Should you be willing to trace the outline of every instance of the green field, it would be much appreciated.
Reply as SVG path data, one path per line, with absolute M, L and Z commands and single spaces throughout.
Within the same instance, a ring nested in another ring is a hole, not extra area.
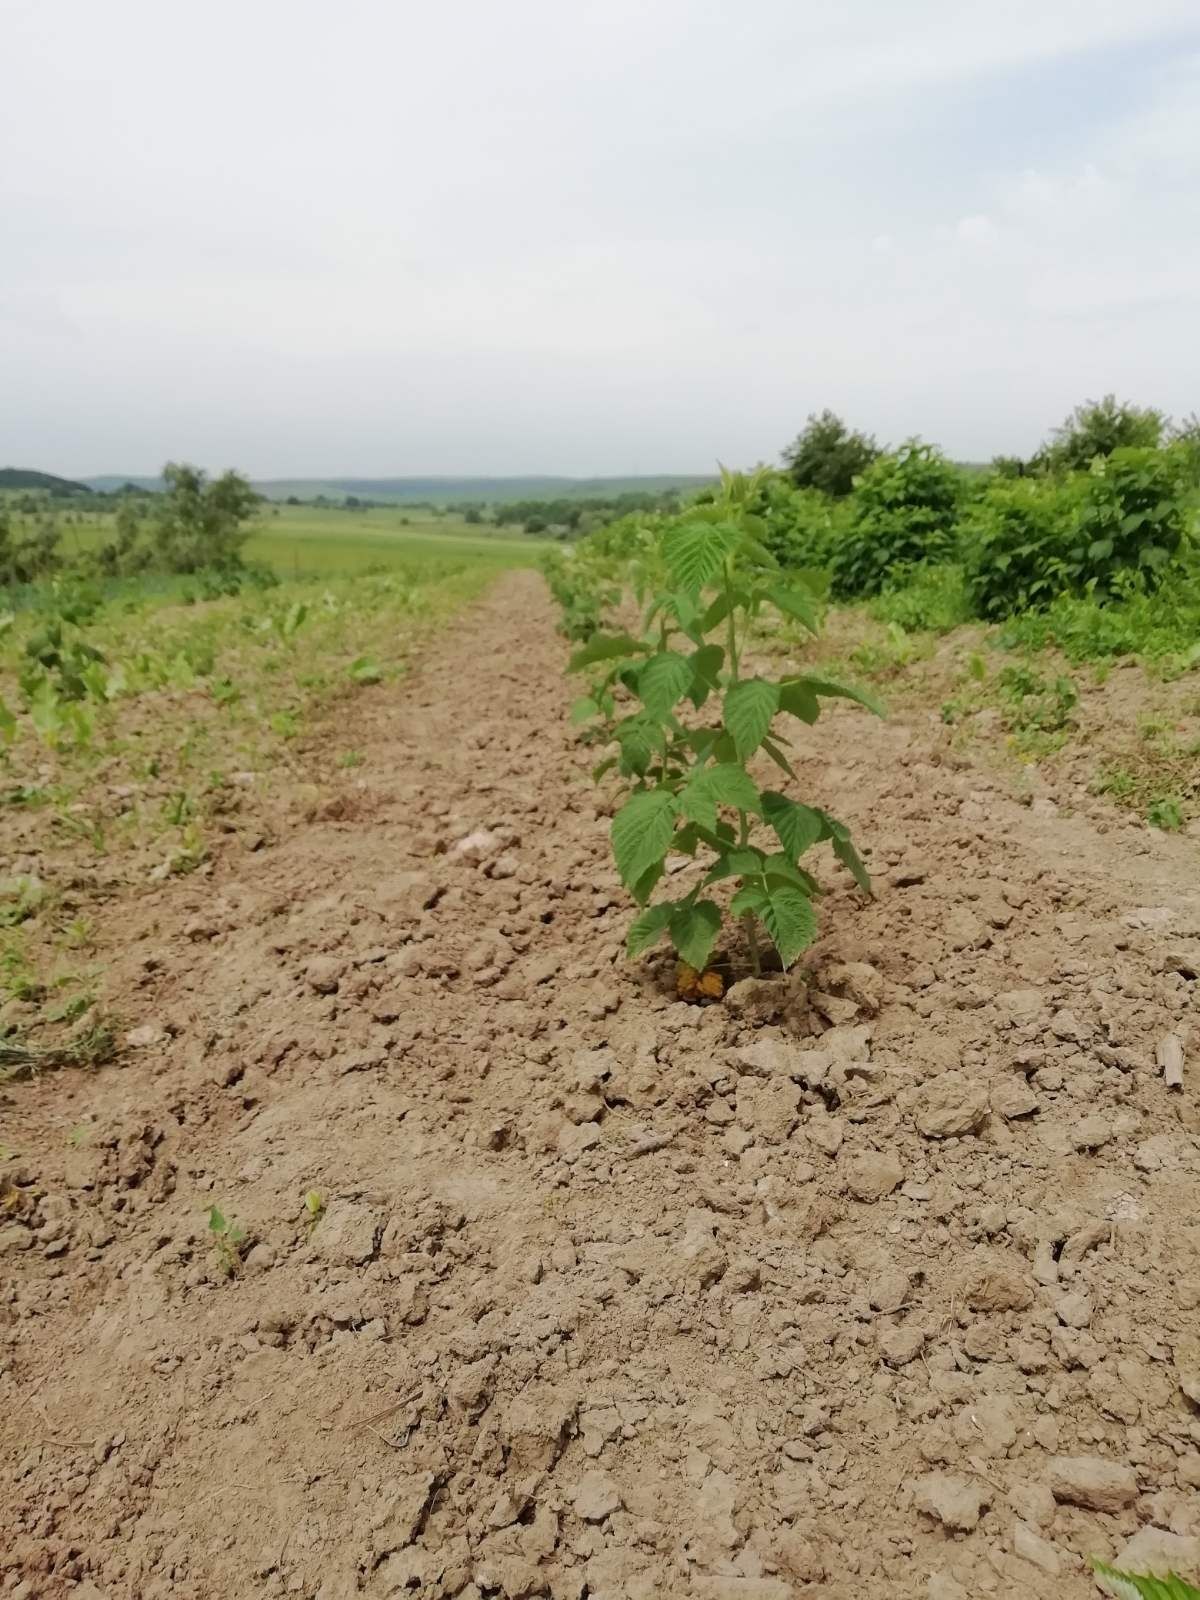
M 477 564 L 493 569 L 536 564 L 547 542 L 533 537 L 466 523 L 460 516 L 392 507 L 353 511 L 332 507 L 263 505 L 245 548 L 246 559 L 267 564 L 283 578 L 344 575 L 394 569 L 432 561 Z M 64 509 L 67 518 L 62 528 L 62 545 L 67 554 L 81 552 L 112 535 L 112 514 L 106 509 L 98 513 L 74 506 Z
M 246 548 L 246 558 L 265 562 L 284 575 L 299 576 L 316 573 L 351 573 L 372 568 L 391 568 L 431 558 L 465 560 L 498 567 L 535 564 L 545 543 L 529 536 L 492 533 L 453 516 L 438 516 L 428 511 L 402 511 L 395 508 L 349 511 L 336 508 L 265 506 Z

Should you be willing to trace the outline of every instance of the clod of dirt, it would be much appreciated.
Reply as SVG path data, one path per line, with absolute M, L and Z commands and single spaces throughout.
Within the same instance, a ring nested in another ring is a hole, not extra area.
M 329 955 L 319 955 L 312 958 L 308 963 L 305 970 L 305 977 L 309 987 L 319 994 L 332 994 L 336 992 L 341 978 L 345 970 L 345 962 Z
M 923 1084 L 914 1093 L 914 1120 L 919 1131 L 927 1137 L 940 1138 L 961 1136 L 979 1131 L 988 1116 L 988 1092 L 983 1084 L 956 1070 L 949 1070 Z
M 1183 1536 L 1158 1527 L 1144 1526 L 1118 1551 L 1113 1564 L 1121 1571 L 1166 1578 L 1171 1573 L 1194 1583 L 1200 1580 L 1200 1536 Z
M 989 1486 L 981 1481 L 941 1472 L 925 1475 L 916 1482 L 915 1503 L 918 1510 L 933 1518 L 952 1531 L 970 1532 L 978 1526 L 983 1509 L 991 1503 L 992 1494 Z
M 1054 1457 L 1049 1461 L 1046 1482 L 1057 1501 L 1091 1510 L 1115 1514 L 1131 1504 L 1137 1499 L 1139 1491 L 1136 1473 L 1129 1466 L 1098 1457 Z
M 1027 1523 L 1019 1520 L 1014 1526 L 1012 1536 L 1012 1546 L 1014 1554 L 1052 1576 L 1058 1577 L 1062 1569 L 1062 1561 L 1058 1549 Z
M 350 1266 L 362 1265 L 375 1257 L 385 1222 L 382 1214 L 373 1208 L 358 1203 L 335 1201 L 329 1204 L 312 1236 L 313 1248 L 317 1254 L 328 1261 Z
M 619 1489 L 609 1474 L 599 1469 L 595 1469 L 584 1474 L 577 1483 L 574 1490 L 573 1507 L 575 1514 L 584 1521 L 596 1523 L 602 1522 L 621 1507 L 622 1501 Z
M 846 1164 L 844 1176 L 846 1187 L 852 1197 L 864 1203 L 874 1203 L 890 1195 L 903 1181 L 904 1169 L 895 1152 L 864 1151 L 852 1156 Z

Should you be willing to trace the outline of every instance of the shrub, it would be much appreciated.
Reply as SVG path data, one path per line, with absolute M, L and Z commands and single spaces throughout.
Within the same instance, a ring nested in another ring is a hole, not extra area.
M 956 541 L 955 525 L 963 488 L 961 473 L 934 447 L 912 439 L 896 453 L 879 458 L 862 476 L 855 491 L 850 526 L 834 548 L 832 560 L 832 591 L 839 599 L 878 595 L 898 569 L 947 559 L 953 554 Z
M 1116 592 L 1116 577 L 1129 569 L 1137 572 L 1152 586 L 1185 547 L 1193 515 L 1189 494 L 1189 463 L 1184 450 L 1123 447 L 1094 462 L 1086 481 L 1071 569 L 1072 586 L 1106 596 Z
M 810 414 L 804 429 L 782 455 L 792 481 L 800 489 L 812 489 L 836 498 L 849 496 L 857 479 L 881 453 L 874 439 L 856 431 L 852 432 L 836 414 L 827 409 L 819 414 Z
M 1163 413 L 1151 408 L 1141 408 L 1129 402 L 1118 402 L 1113 393 L 1098 401 L 1087 401 L 1076 408 L 1060 427 L 1053 430 L 1050 442 L 1043 446 L 1033 460 L 1040 469 L 1055 472 L 1087 471 L 1096 457 L 1106 457 L 1121 448 L 1156 448 L 1162 443 L 1166 422 Z
M 871 614 L 884 623 L 896 625 L 906 631 L 931 631 L 942 635 L 971 620 L 974 610 L 962 567 L 955 563 L 921 564 L 900 574 L 870 606 Z
M 964 544 L 964 566 L 968 588 L 976 611 L 981 617 L 996 619 L 1048 603 L 1067 585 L 1077 493 L 1050 480 L 996 478 L 992 479 L 967 514 Z
M 825 569 L 830 566 L 834 551 L 848 523 L 848 505 L 814 489 L 796 489 L 780 476 L 768 482 L 761 496 L 761 504 L 756 508 L 763 521 L 762 542 L 783 568 L 792 570 Z

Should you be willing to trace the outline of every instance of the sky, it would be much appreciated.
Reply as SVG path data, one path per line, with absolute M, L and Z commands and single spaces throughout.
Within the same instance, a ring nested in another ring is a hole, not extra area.
M 3 0 L 0 28 L 0 463 L 76 475 L 153 472 L 169 458 L 258 476 L 698 472 L 774 459 L 812 411 L 829 406 L 887 443 L 918 433 L 962 460 L 1030 450 L 1081 399 L 1110 392 L 1181 415 L 1200 409 L 1200 17 L 1195 0 L 906 0 L 456 0 L 211 0 L 197 8 L 138 0 Z

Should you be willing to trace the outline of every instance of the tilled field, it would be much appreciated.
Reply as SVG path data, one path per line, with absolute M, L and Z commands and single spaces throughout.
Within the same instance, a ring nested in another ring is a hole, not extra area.
M 430 648 L 406 685 L 360 697 L 337 732 L 371 752 L 368 774 L 280 843 L 153 889 L 107 928 L 108 1000 L 132 1029 L 123 1066 L 50 1075 L 0 1091 L 0 1200 L 0 1594 L 212 1600 L 246 1596 L 760 1600 L 1094 1595 L 1085 1558 L 1166 1553 L 1181 1571 L 1200 1567 L 1200 855 L 1193 840 L 1155 837 L 1119 818 L 1071 819 L 946 751 L 932 722 L 836 711 L 803 737 L 802 792 L 852 823 L 877 878 L 869 903 L 828 860 L 822 939 L 791 978 L 744 979 L 716 1006 L 677 1001 L 666 955 L 632 966 L 622 956 L 628 905 L 609 862 L 606 807 L 567 728 L 563 648 L 538 578 L 515 574 Z M 246 1229 L 241 1270 L 227 1276 L 207 1225 L 210 1205 Z

